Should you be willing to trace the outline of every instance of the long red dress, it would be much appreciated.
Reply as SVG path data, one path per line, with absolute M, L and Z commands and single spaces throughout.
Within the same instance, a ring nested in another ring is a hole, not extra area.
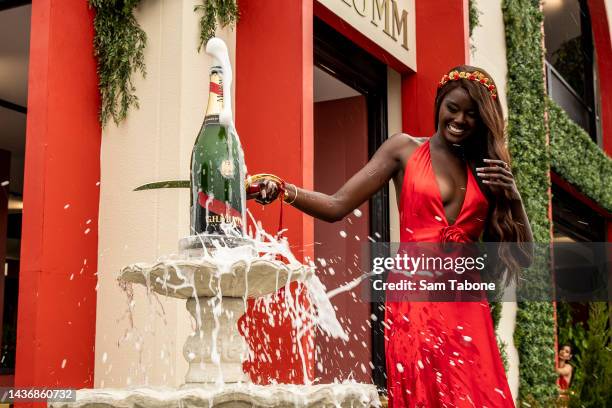
M 387 324 L 386 334 L 387 381 L 390 407 L 474 407 L 483 408 L 515 407 L 512 398 L 496 341 L 488 303 L 478 302 L 387 302 L 386 315 Z M 407 163 L 400 202 L 401 242 L 475 242 L 483 231 L 488 209 L 488 203 L 471 172 L 467 170 L 467 183 L 464 201 L 455 223 L 450 226 L 446 218 L 440 193 L 431 162 L 430 145 L 429 140 L 414 151 Z

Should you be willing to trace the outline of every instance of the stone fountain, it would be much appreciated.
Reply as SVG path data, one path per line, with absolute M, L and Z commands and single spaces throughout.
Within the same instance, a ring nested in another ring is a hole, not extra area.
M 306 279 L 311 271 L 302 265 L 288 265 L 272 259 L 263 259 L 252 253 L 250 246 L 228 249 L 237 253 L 240 259 L 220 264 L 212 258 L 192 258 L 182 256 L 183 260 L 166 261 L 150 265 L 142 264 L 131 265 L 123 269 L 120 276 L 122 281 L 144 285 L 150 290 L 162 295 L 186 300 L 186 307 L 196 323 L 195 331 L 187 338 L 182 353 L 190 366 L 186 376 L 186 384 L 225 382 L 231 383 L 248 381 L 242 369 L 242 356 L 247 348 L 244 339 L 238 332 L 237 323 L 246 310 L 246 299 L 260 297 L 274 292 L 291 282 Z
M 295 281 L 305 281 L 313 277 L 313 268 L 294 262 L 285 263 L 255 251 L 255 246 L 246 245 L 235 248 L 224 248 L 213 256 L 203 256 L 202 250 L 183 250 L 178 258 L 149 264 L 134 264 L 121 269 L 119 282 L 146 286 L 148 290 L 164 296 L 185 300 L 187 309 L 196 322 L 195 330 L 186 341 L 182 352 L 189 365 L 184 385 L 178 389 L 158 387 L 146 387 L 123 389 L 94 389 L 78 390 L 75 402 L 49 403 L 51 407 L 93 408 L 108 407 L 134 408 L 143 407 L 352 407 L 371 407 L 381 405 L 375 385 L 350 382 L 333 384 L 299 385 L 280 384 L 268 385 L 256 385 L 251 383 L 242 368 L 246 347 L 243 337 L 238 332 L 237 321 L 245 312 L 246 299 L 265 296 Z

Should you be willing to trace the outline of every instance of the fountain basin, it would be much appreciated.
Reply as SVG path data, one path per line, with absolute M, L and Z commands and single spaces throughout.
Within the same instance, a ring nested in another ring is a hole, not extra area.
M 347 383 L 336 384 L 300 385 L 280 384 L 264 386 L 244 383 L 200 386 L 180 389 L 162 388 L 102 389 L 86 389 L 77 391 L 75 402 L 48 403 L 50 408 L 138 408 L 142 407 L 157 408 L 181 407 L 186 408 L 196 407 L 208 408 L 277 407 L 358 408 L 377 407 L 381 406 L 376 387 L 371 384 Z
M 241 260 L 222 267 L 206 259 L 200 260 L 175 260 L 165 261 L 153 264 L 133 264 L 122 269 L 118 280 L 144 285 L 160 295 L 183 299 L 198 297 L 214 297 L 220 294 L 224 297 L 244 298 L 260 297 L 274 292 L 293 281 L 304 280 L 313 273 L 311 269 L 302 265 L 288 265 L 279 261 L 258 259 L 249 262 Z

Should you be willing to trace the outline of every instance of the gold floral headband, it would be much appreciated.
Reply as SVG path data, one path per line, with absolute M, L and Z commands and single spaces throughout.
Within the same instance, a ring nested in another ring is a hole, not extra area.
M 449 74 L 444 75 L 438 85 L 438 88 L 440 88 L 450 81 L 456 80 L 465 79 L 473 81 L 478 82 L 484 86 L 488 90 L 494 100 L 497 98 L 497 93 L 496 88 L 492 81 L 482 73 L 478 71 L 468 72 L 455 70 L 450 72 Z

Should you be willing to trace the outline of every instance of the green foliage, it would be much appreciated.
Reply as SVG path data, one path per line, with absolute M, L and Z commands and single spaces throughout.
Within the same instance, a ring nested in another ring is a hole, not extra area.
M 100 120 L 103 126 L 111 119 L 117 124 L 126 118 L 128 110 L 133 106 L 138 108 L 138 99 L 134 93 L 135 89 L 132 80 L 132 73 L 139 72 L 144 76 L 146 75 L 144 60 L 144 50 L 146 43 L 146 34 L 140 27 L 133 14 L 133 10 L 138 6 L 140 0 L 89 0 L 90 6 L 94 8 L 96 12 L 94 23 L 95 32 L 94 45 L 94 53 L 97 58 L 97 70 L 99 78 L 99 87 L 101 98 L 101 105 Z
M 191 188 L 191 184 L 190 180 L 167 180 L 169 181 L 156 182 L 145 184 L 138 187 L 133 190 L 135 191 L 139 191 L 155 189 L 168 188 Z
M 572 314 L 572 308 L 570 304 L 565 302 L 558 302 L 557 304 L 558 342 L 560 347 L 565 344 L 570 345 L 574 356 L 579 355 L 586 346 L 586 331 L 583 322 L 576 322 Z
M 556 377 L 554 370 L 555 355 L 554 344 L 553 304 L 546 302 L 522 302 L 518 304 L 517 317 L 517 323 L 514 338 L 515 344 L 520 354 L 519 379 L 519 400 L 524 401 L 538 401 L 544 406 L 556 397 L 557 391 L 555 383 Z
M 504 0 L 503 6 L 506 34 L 508 74 L 507 95 L 509 110 L 508 126 L 509 146 L 513 159 L 514 174 L 532 225 L 535 242 L 548 242 L 550 238 L 550 222 L 548 218 L 548 201 L 550 153 L 546 143 L 544 85 L 540 26 L 542 21 L 542 14 L 539 9 L 538 2 L 533 0 Z
M 558 339 L 559 349 L 564 345 L 570 345 L 573 357 L 569 362 L 573 367 L 573 377 L 570 384 L 571 406 L 580 406 L 579 401 L 579 396 L 576 392 L 576 388 L 582 388 L 584 380 L 584 376 L 581 372 L 576 370 L 576 361 L 580 364 L 582 356 L 588 347 L 587 340 L 587 331 L 584 322 L 576 320 L 574 316 L 575 312 L 574 309 L 581 308 L 583 304 L 560 302 L 557 305 Z
M 503 302 L 491 302 L 490 305 L 490 311 L 494 327 L 497 330 L 501 316 L 501 311 L 503 306 Z
M 490 311 L 495 331 L 497 331 L 501 317 L 501 314 L 503 306 L 503 302 L 496 301 L 490 303 Z M 506 372 L 508 371 L 508 367 L 507 344 L 500 339 L 499 336 L 496 336 L 497 343 L 501 358 Z
M 609 312 L 607 304 L 603 302 L 592 302 L 589 308 L 589 317 L 587 322 L 588 330 L 585 331 L 582 343 L 576 350 L 574 363 L 575 367 L 571 388 L 573 393 L 571 406 L 589 408 L 612 407 L 612 389 L 610 385 L 612 381 L 612 354 L 609 323 Z
M 117 124 L 125 119 L 130 108 L 139 107 L 139 103 L 132 80 L 132 73 L 140 72 L 145 78 L 146 70 L 144 59 L 144 50 L 147 40 L 146 33 L 142 30 L 134 16 L 133 12 L 142 0 L 89 0 L 89 4 L 96 12 L 94 23 L 95 32 L 94 45 L 94 53 L 97 58 L 97 68 L 101 101 L 100 121 L 104 127 L 110 118 Z M 203 44 L 215 34 L 218 20 L 222 27 L 235 24 L 238 18 L 238 9 L 235 0 L 202 0 L 204 4 L 196 6 L 194 11 L 203 11 L 203 15 L 200 21 L 200 41 L 199 50 Z
M 473 31 L 476 27 L 480 26 L 480 22 L 479 20 L 481 13 L 478 9 L 477 3 L 476 0 L 469 0 L 469 36 L 471 37 L 473 33 Z
M 536 399 L 531 395 L 529 395 L 523 398 L 522 397 L 519 407 L 530 408 L 550 408 L 552 407 L 565 408 L 565 406 L 559 403 L 556 396 L 552 396 L 544 398 Z
M 549 242 L 551 225 L 548 216 L 550 182 L 549 177 L 550 151 L 546 141 L 542 37 L 541 26 L 543 19 L 538 0 L 503 0 L 502 4 L 505 26 L 508 73 L 507 95 L 509 110 L 508 126 L 509 148 L 513 158 L 514 175 L 530 220 L 536 242 Z M 513 337 L 520 356 L 520 379 L 519 400 L 532 406 L 550 406 L 556 395 L 554 364 L 554 334 L 553 307 L 551 303 L 541 302 L 519 302 L 517 314 L 517 327 Z M 543 283 L 549 280 L 547 260 L 540 265 L 532 265 L 521 290 L 537 290 L 537 282 Z
M 232 26 L 236 23 L 239 17 L 238 6 L 237 8 L 236 0 L 202 0 L 204 4 L 198 5 L 193 10 L 203 12 L 200 21 L 200 43 L 197 51 L 211 38 L 214 36 L 217 26 L 217 19 L 221 26 L 221 27 Z
M 612 160 L 597 146 L 583 129 L 569 118 L 565 111 L 548 98 L 549 124 L 550 128 L 552 168 L 566 180 L 572 184 L 579 190 L 606 209 L 612 212 L 612 190 L 609 184 L 612 179 Z
M 507 344 L 503 341 L 501 340 L 499 336 L 496 336 L 497 344 L 505 371 L 507 373 L 509 369 L 509 364 L 507 350 Z

